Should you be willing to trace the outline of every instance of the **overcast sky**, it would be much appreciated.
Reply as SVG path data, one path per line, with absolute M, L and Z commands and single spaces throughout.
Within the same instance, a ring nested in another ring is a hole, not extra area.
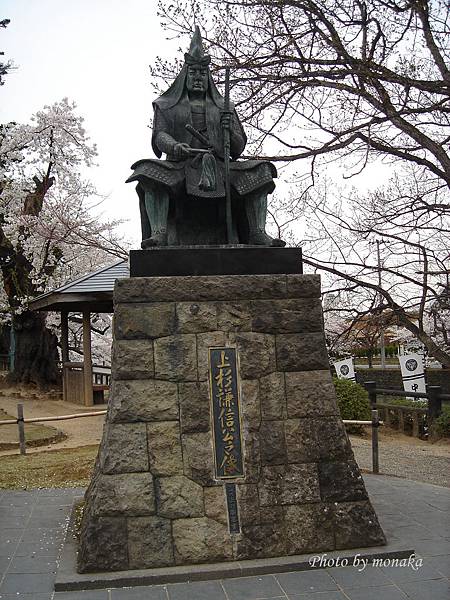
M 93 142 L 97 143 L 99 167 L 90 171 L 89 176 L 101 193 L 109 196 L 104 205 L 104 211 L 110 218 L 127 218 L 131 220 L 124 228 L 125 233 L 136 240 L 140 239 L 140 222 L 137 197 L 133 185 L 124 183 L 130 172 L 129 166 L 138 159 L 153 156 L 150 144 L 151 133 L 148 124 L 152 112 L 151 103 L 155 96 L 149 84 L 150 79 L 148 66 L 158 54 L 168 58 L 176 56 L 179 43 L 166 41 L 156 13 L 156 0 L 64 0 L 1 0 L 0 5 L 0 19 L 8 18 L 12 21 L 7 28 L 0 30 L 0 49 L 5 52 L 5 59 L 13 60 L 17 68 L 6 77 L 5 85 L 0 88 L 0 122 L 14 121 L 26 123 L 35 111 L 64 97 L 76 102 L 79 112 L 85 119 L 85 126 Z

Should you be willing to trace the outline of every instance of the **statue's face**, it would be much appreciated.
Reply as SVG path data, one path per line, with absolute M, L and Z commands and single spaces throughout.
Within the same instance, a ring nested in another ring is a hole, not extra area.
M 188 92 L 199 92 L 206 93 L 208 86 L 208 72 L 207 67 L 199 65 L 189 65 L 187 71 L 186 85 Z

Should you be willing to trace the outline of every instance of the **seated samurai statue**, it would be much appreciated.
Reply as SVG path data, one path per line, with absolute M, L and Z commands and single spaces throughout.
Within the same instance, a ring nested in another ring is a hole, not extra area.
M 240 244 L 264 246 L 284 246 L 285 242 L 271 237 L 265 232 L 267 197 L 274 189 L 275 166 L 269 162 L 260 160 L 237 161 L 246 146 L 246 136 L 232 103 L 226 111 L 224 101 L 212 79 L 209 69 L 210 57 L 204 51 L 200 32 L 197 26 L 181 71 L 168 90 L 153 103 L 154 111 L 152 142 L 153 151 L 158 158 L 165 154 L 167 160 L 143 159 L 132 165 L 133 173 L 127 181 L 136 181 L 140 205 L 143 250 L 154 246 Z M 224 148 L 225 127 L 229 132 L 229 155 L 231 226 L 226 227 Z

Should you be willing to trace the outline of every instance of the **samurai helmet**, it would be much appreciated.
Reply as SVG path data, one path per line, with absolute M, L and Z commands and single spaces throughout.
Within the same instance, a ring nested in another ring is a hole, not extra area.
M 210 62 L 211 58 L 208 54 L 205 54 L 203 46 L 202 39 L 199 27 L 196 26 L 190 45 L 189 51 L 185 55 L 185 63 L 188 65 L 199 64 L 203 66 L 207 66 Z

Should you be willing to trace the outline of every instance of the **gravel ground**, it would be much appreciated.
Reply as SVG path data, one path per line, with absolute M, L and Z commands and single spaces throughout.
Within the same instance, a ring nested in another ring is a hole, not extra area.
M 450 488 L 450 440 L 441 440 L 433 444 L 429 442 L 416 439 L 396 433 L 391 430 L 384 430 L 379 437 L 379 466 L 381 474 L 391 475 Z M 351 441 L 355 456 L 360 468 L 368 471 L 372 471 L 372 452 L 370 434 L 366 439 L 355 436 L 350 436 Z

